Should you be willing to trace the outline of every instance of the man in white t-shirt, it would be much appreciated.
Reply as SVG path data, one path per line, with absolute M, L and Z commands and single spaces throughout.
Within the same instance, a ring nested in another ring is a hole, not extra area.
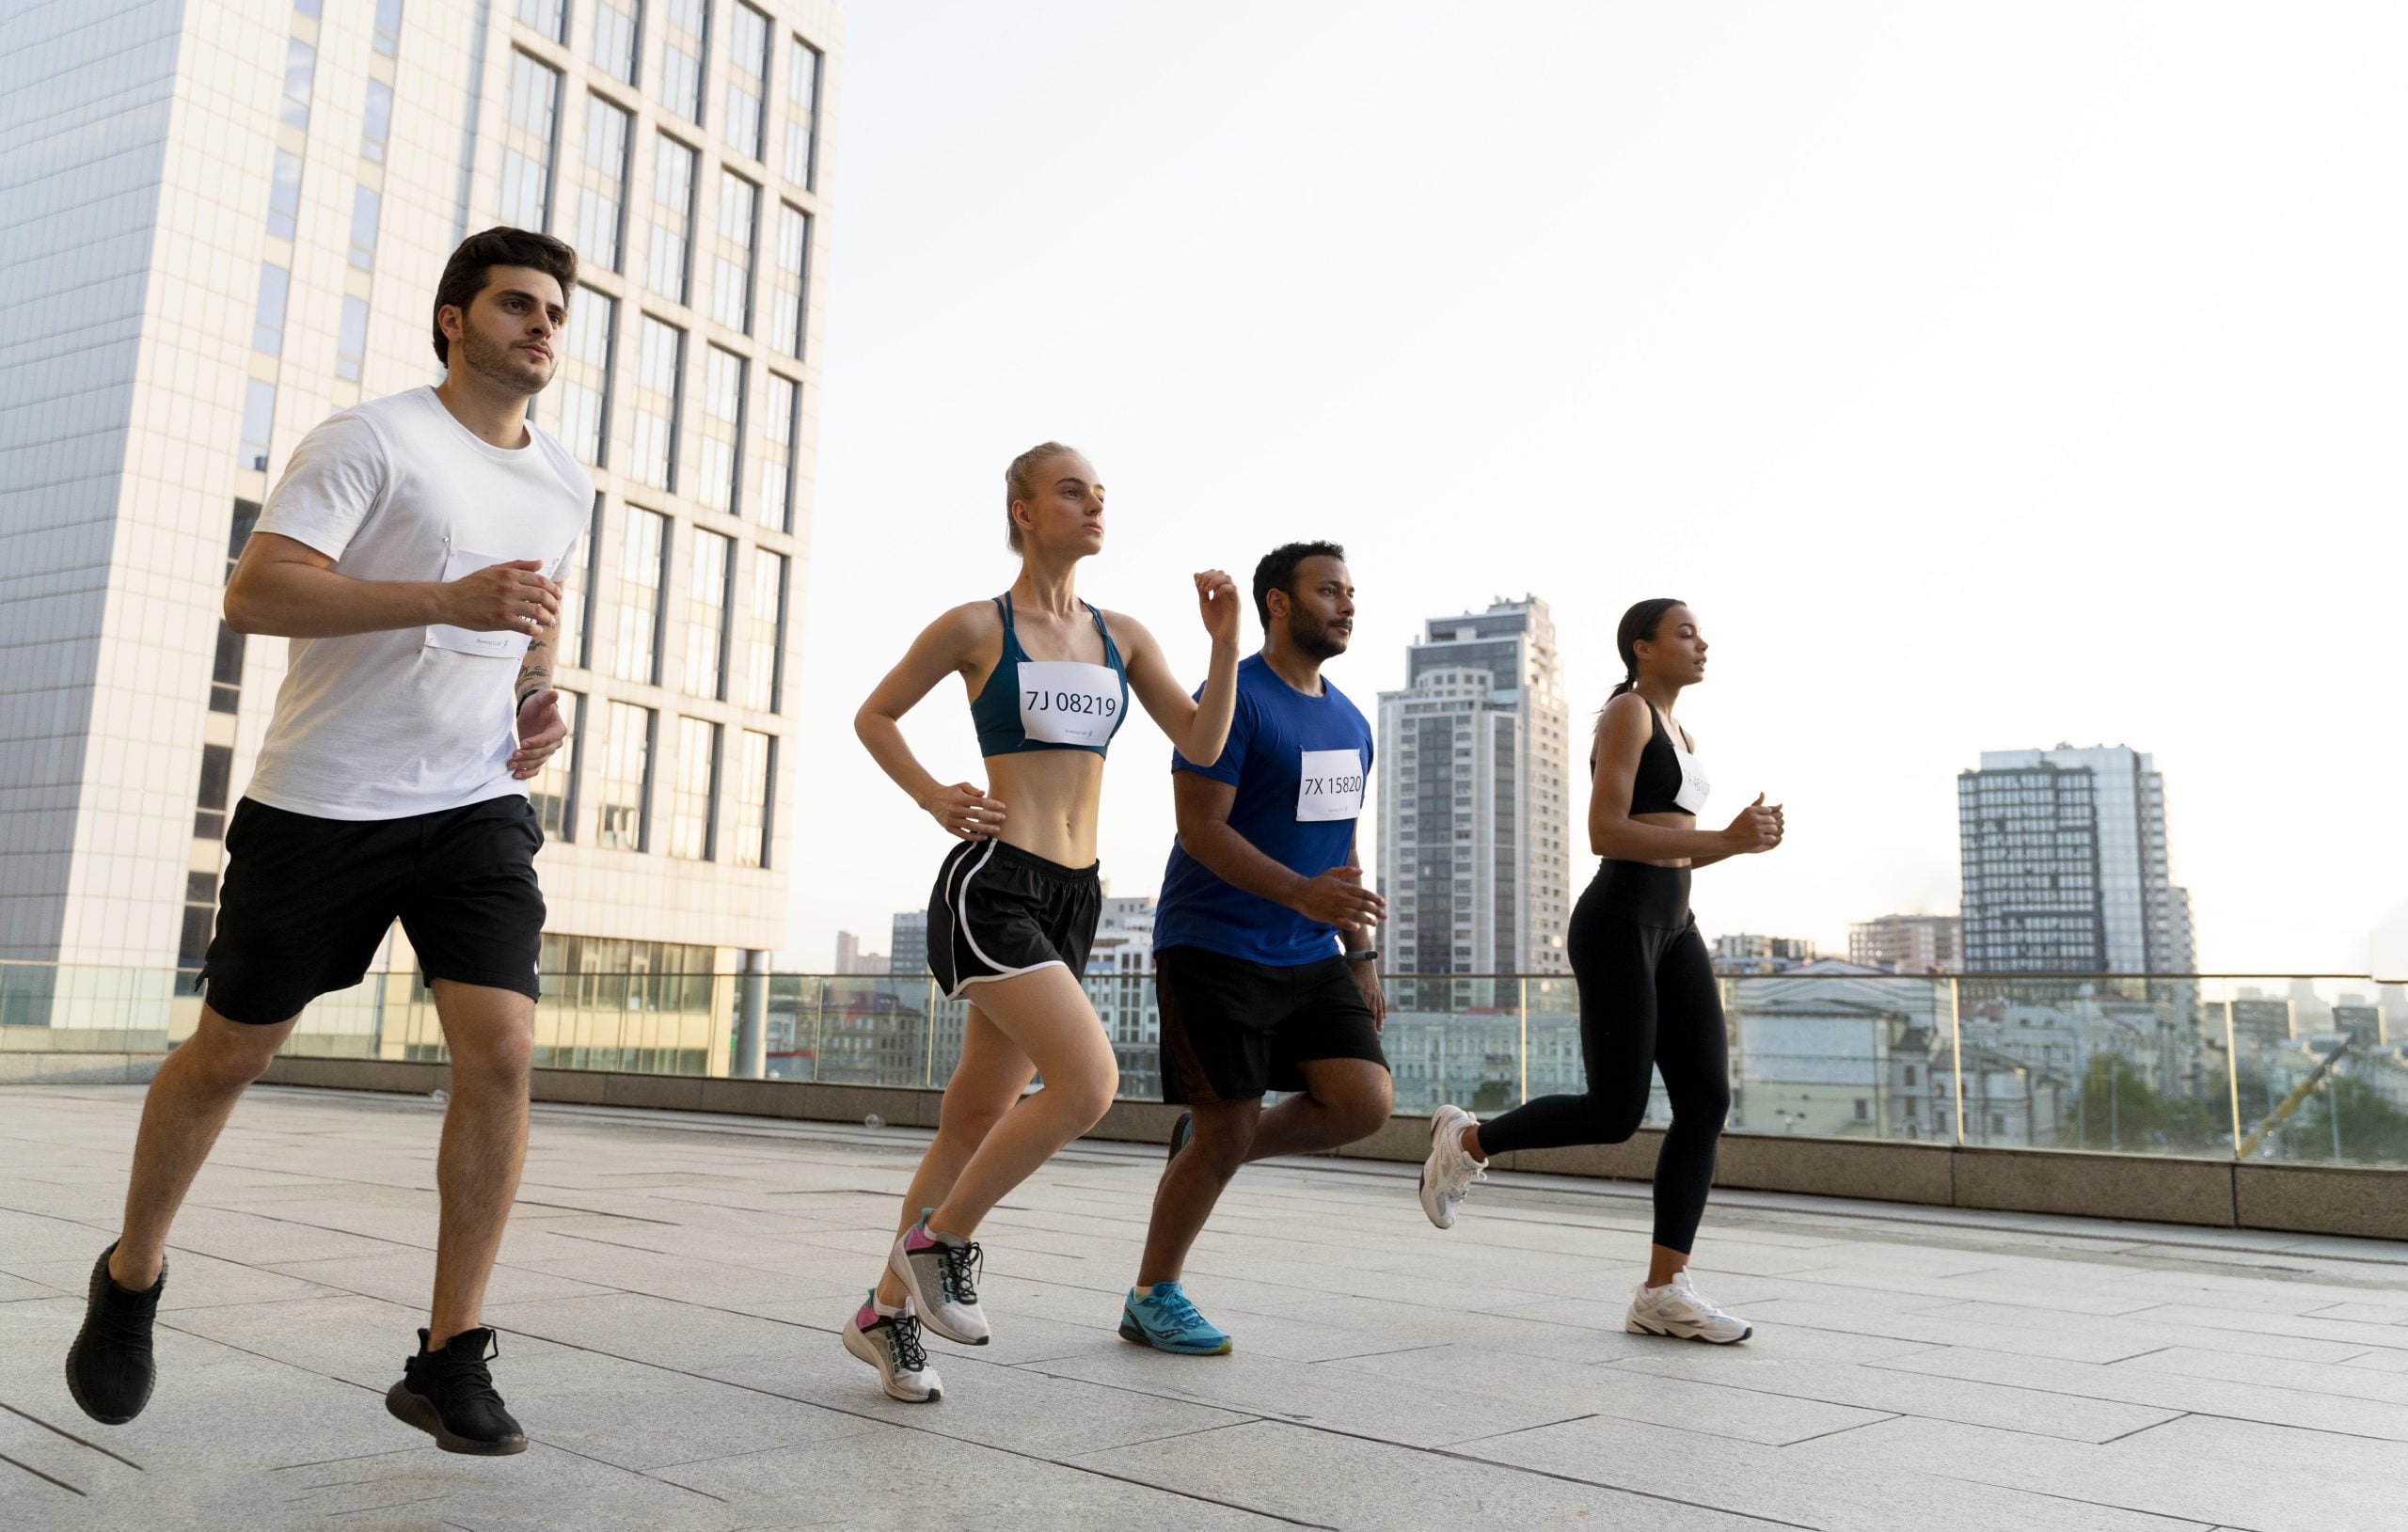
M 556 441 L 526 421 L 526 402 L 550 381 L 577 262 L 568 245 L 537 232 L 498 228 L 468 238 L 452 257 L 435 296 L 434 342 L 446 381 L 360 404 L 325 419 L 298 444 L 227 585 L 224 615 L 236 631 L 291 638 L 289 666 L 251 782 L 230 824 L 218 921 L 201 970 L 206 1001 L 197 1033 L 169 1054 L 150 1088 L 139 1131 L 122 1235 L 95 1265 L 85 1323 L 67 1360 L 70 1389 L 87 1415 L 114 1425 L 140 1413 L 154 1380 L 150 1340 L 171 1220 L 240 1094 L 266 1066 L 309 1001 L 359 982 L 394 919 L 402 921 L 434 995 L 452 1063 L 437 1173 L 441 1209 L 432 1313 L 388 1408 L 451 1451 L 497 1456 L 525 1450 L 525 1437 L 493 1388 L 479 1308 L 523 1164 L 543 901 L 531 862 L 544 839 L 525 785 L 567 736 L 550 679 L 562 567 L 593 511 L 593 480 Z

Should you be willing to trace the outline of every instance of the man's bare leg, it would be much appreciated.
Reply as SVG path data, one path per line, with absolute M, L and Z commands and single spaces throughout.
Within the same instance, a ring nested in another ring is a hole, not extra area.
M 127 1194 L 123 1229 L 108 1266 L 112 1281 L 131 1291 L 145 1291 L 158 1281 L 169 1229 L 192 1184 L 244 1090 L 262 1074 L 298 1019 L 260 1026 L 230 1021 L 204 1004 L 198 1029 L 164 1060 L 146 1095 Z
M 533 1000 L 515 991 L 437 979 L 431 985 L 452 1058 L 452 1078 L 438 1156 L 437 1177 L 441 1205 L 436 1278 L 426 1349 L 438 1351 L 452 1335 L 480 1325 L 482 1302 L 519 1184 L 528 1133 Z

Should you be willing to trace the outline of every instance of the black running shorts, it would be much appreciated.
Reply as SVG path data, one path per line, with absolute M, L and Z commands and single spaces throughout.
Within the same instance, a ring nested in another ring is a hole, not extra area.
M 1083 977 L 1101 911 L 1101 888 L 1096 865 L 1073 870 L 996 840 L 964 841 L 944 859 L 929 899 L 928 964 L 948 998 L 959 998 L 965 987 L 981 981 L 1019 975 L 1051 966 L 1066 966 L 1074 977 Z
M 402 921 L 426 978 L 503 988 L 538 998 L 537 967 L 546 908 L 531 862 L 545 837 L 529 800 L 515 794 L 452 810 L 393 819 L 356 821 L 305 815 L 244 798 L 236 806 L 225 836 L 228 857 L 214 934 L 201 973 L 208 1006 L 230 1021 L 254 1024 L 279 1023 L 300 1013 L 313 998 L 359 983 L 394 919 Z
M 1388 1068 L 1375 1022 L 1345 958 L 1334 956 L 1297 966 L 1267 966 L 1188 945 L 1156 952 L 1164 1099 L 1194 1105 L 1259 1098 L 1269 1090 L 1303 1091 L 1302 1063 L 1329 1059 L 1361 1059 Z

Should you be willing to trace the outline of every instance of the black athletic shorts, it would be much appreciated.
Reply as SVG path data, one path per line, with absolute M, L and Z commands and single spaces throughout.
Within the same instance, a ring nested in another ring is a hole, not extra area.
M 1101 912 L 1101 887 L 1096 865 L 1074 870 L 998 841 L 964 841 L 943 860 L 929 900 L 928 964 L 948 998 L 958 998 L 967 986 L 985 980 L 1014 976 L 1052 966 L 1066 966 L 1074 977 L 1083 977 Z
M 1362 1059 L 1388 1068 L 1375 1022 L 1345 958 L 1335 956 L 1298 966 L 1266 966 L 1187 945 L 1158 951 L 1155 959 L 1164 1100 L 1191 1104 L 1259 1098 L 1269 1090 L 1305 1090 L 1300 1064 L 1325 1059 Z
M 230 1021 L 272 1025 L 295 1016 L 315 997 L 358 984 L 394 919 L 402 921 L 426 978 L 508 989 L 539 998 L 536 973 L 546 908 L 531 862 L 544 836 L 529 799 L 513 794 L 460 808 L 393 819 L 356 821 L 300 814 L 245 798 L 237 803 L 225 837 L 228 855 L 216 924 L 201 973 L 208 1005 Z

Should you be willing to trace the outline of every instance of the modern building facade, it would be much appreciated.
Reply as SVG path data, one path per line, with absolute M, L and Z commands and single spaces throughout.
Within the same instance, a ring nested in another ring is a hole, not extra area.
M 1484 613 L 1431 619 L 1409 651 L 1406 687 L 1380 694 L 1378 885 L 1388 905 L 1385 964 L 1394 972 L 1424 974 L 1561 973 L 1567 971 L 1563 939 L 1569 912 L 1569 725 L 1555 633 L 1547 605 L 1535 597 L 1493 603 Z
M 233 635 L 218 616 L 222 581 L 295 442 L 332 411 L 439 378 L 429 338 L 436 278 L 462 236 L 499 223 L 548 229 L 581 253 L 557 377 L 533 412 L 595 474 L 592 528 L 571 562 L 558 654 L 572 738 L 532 787 L 546 827 L 547 970 L 728 972 L 784 936 L 791 827 L 778 812 L 787 774 L 817 405 L 820 285 L 840 12 L 829 0 L 102 0 L 19 9 L 0 39 L 0 261 L 13 276 L 0 354 L 0 958 L 192 971 L 209 939 L 227 815 L 251 772 L 285 664 L 285 642 Z
M 1891 914 L 1850 924 L 1849 961 L 1894 972 L 1928 974 L 1961 971 L 1963 947 L 1962 918 L 1951 915 Z
M 2189 897 L 2171 881 L 2163 781 L 2150 756 L 2123 747 L 1983 751 L 1980 768 L 1959 774 L 1963 967 L 1974 972 L 2186 973 L 2195 971 Z

